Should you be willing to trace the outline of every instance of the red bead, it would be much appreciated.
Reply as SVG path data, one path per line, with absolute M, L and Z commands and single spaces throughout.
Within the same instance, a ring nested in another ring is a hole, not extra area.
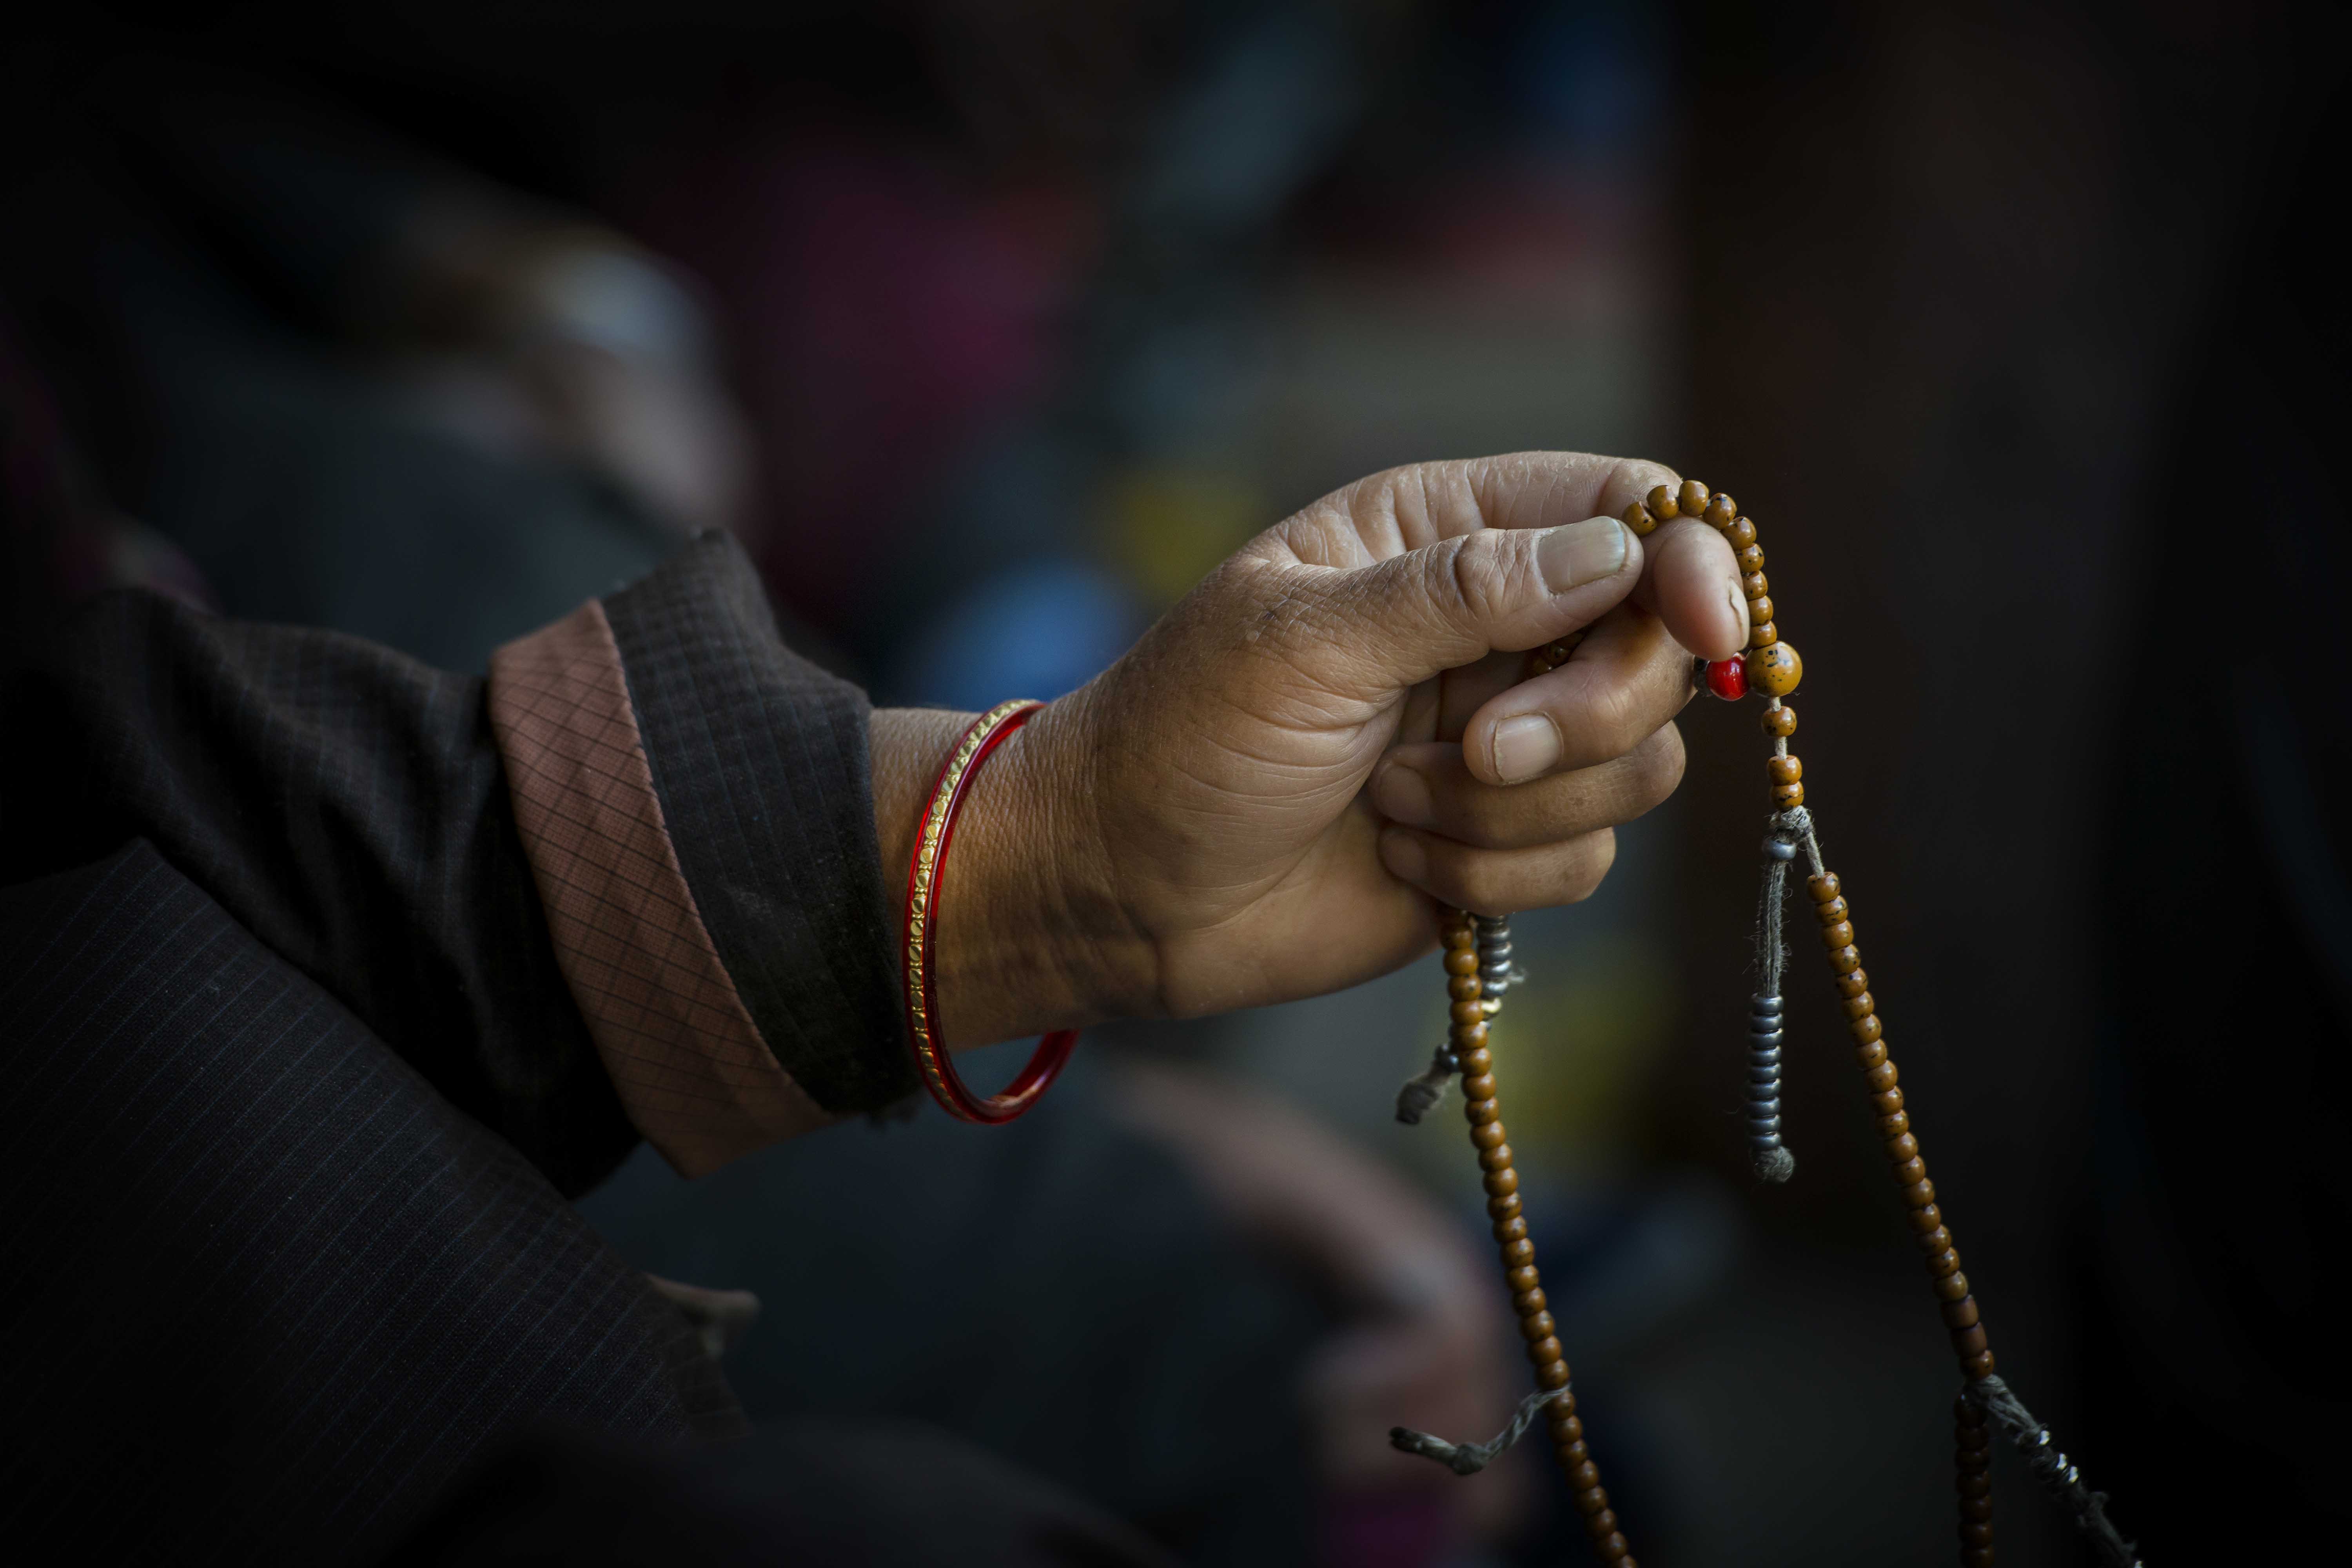
M 1715 696 L 1727 700 L 1738 700 L 1746 695 L 1748 689 L 1748 678 L 1744 660 L 1736 658 L 1711 662 L 1706 666 L 1705 676 L 1706 686 Z

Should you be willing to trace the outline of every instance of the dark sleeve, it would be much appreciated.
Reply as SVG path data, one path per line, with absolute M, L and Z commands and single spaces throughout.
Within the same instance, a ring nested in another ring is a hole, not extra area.
M 373 645 L 335 634 L 229 623 L 143 595 L 110 595 L 79 614 L 38 668 L 9 682 L 5 721 L 12 763 L 0 771 L 0 877 L 13 880 L 85 862 L 142 836 L 265 942 L 344 1003 L 461 1108 L 510 1139 L 568 1192 L 593 1185 L 649 1127 L 627 1042 L 729 1037 L 722 1012 L 753 1019 L 733 1100 L 753 1104 L 759 1142 L 895 1099 L 913 1084 L 898 1032 L 866 773 L 863 696 L 792 657 L 778 641 L 748 563 L 731 543 L 708 540 L 614 601 L 614 619 L 646 663 L 625 679 L 647 702 L 705 705 L 646 718 L 625 704 L 604 736 L 659 782 L 656 858 L 688 864 L 682 889 L 629 861 L 631 927 L 590 916 L 584 939 L 573 887 L 593 885 L 607 844 L 593 833 L 559 864 L 549 822 L 598 824 L 635 797 L 597 773 L 555 767 L 527 725 L 496 720 L 500 684 L 440 674 Z M 646 948 L 698 986 L 669 1024 L 611 974 L 638 962 Z M 693 1111 L 712 1097 L 673 1061 L 653 1077 Z M 681 1164 L 703 1169 L 750 1146 L 734 1131 Z M 715 973 L 677 960 L 688 948 L 720 955 Z M 604 612 L 594 601 L 550 633 Z M 507 711 L 517 707 L 509 647 Z

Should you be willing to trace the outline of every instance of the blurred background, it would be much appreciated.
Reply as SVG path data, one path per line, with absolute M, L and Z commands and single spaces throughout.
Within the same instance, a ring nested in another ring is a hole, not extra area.
M 2323 1279 L 2347 1232 L 2344 1058 L 2352 1005 L 2341 661 L 2345 317 L 2325 216 L 2341 184 L 2342 27 L 2332 8 L 2280 4 L 1646 5 L 1631 0 L 898 0 L 871 5 L 421 2 L 395 8 L 94 5 L 10 44 L 0 278 L 9 640 L 62 598 L 137 582 L 241 616 L 341 626 L 457 668 L 721 526 L 761 562 L 791 641 L 889 702 L 966 707 L 1073 689 L 1252 532 L 1352 478 L 1406 460 L 1551 447 L 1654 456 L 1737 494 L 1768 539 L 1780 622 L 1806 654 L 1808 796 L 1857 907 L 1895 1058 L 2005 1373 L 2079 1457 L 2154 1563 L 2270 1548 L 2343 1521 L 2351 1402 Z M 1433 963 L 1339 997 L 1210 1022 L 1101 1030 L 1056 1098 L 1017 1128 L 978 1135 L 936 1116 L 834 1129 L 688 1185 L 645 1151 L 583 1206 L 626 1257 L 662 1276 L 759 1293 L 764 1315 L 727 1362 L 750 1412 L 905 1415 L 974 1437 L 1120 1510 L 1195 1562 L 1498 1565 L 1585 1560 L 1561 1491 L 1532 1454 L 1465 1482 L 1385 1452 L 1391 1421 L 1486 1436 L 1523 1390 L 1467 1151 L 1450 1116 L 1400 1128 L 1392 1100 L 1444 1028 Z M 1950 1361 L 1824 986 L 1793 985 L 1788 1186 L 1748 1182 L 1739 1119 L 1756 841 L 1767 805 L 1750 717 L 1706 701 L 1685 715 L 1689 778 L 1673 804 L 1629 828 L 1598 898 L 1517 922 L 1524 963 L 1496 1047 L 1543 1265 L 1606 1480 L 1646 1563 L 1885 1565 L 1951 1561 Z M 2004 1563 L 2084 1561 L 2064 1521 L 2006 1458 L 1997 1470 Z

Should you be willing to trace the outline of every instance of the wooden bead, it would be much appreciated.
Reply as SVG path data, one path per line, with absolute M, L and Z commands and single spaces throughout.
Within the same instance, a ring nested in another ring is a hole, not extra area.
M 1706 522 L 1719 529 L 1727 527 L 1738 514 L 1737 504 L 1727 493 L 1717 492 L 1710 498 L 1702 515 Z
M 1481 1001 L 1474 997 L 1466 999 L 1456 999 L 1451 1006 L 1451 1019 L 1454 1025 L 1466 1027 L 1473 1025 L 1483 1026 L 1486 1016 Z
M 1630 1547 L 1622 1535 L 1612 1531 L 1597 1539 L 1594 1543 L 1597 1554 L 1612 1568 L 1634 1568 L 1634 1563 L 1630 1553 Z
M 1990 1523 L 1966 1522 L 1959 1527 L 1960 1539 L 1965 1546 L 1989 1547 L 1992 1540 L 1992 1531 Z
M 1871 1096 L 1871 1102 L 1874 1110 L 1882 1115 L 1890 1114 L 1904 1108 L 1905 1100 L 1903 1091 L 1897 1087 Z
M 1775 603 L 1766 595 L 1749 597 L 1748 606 L 1751 626 L 1774 624 Z M 1795 682 L 1791 680 L 1784 690 L 1769 692 L 1768 695 L 1784 695 L 1786 690 L 1794 689 Z M 1777 632 L 1769 646 L 1780 646 Z
M 1596 1483 L 1591 1487 L 1575 1489 L 1572 1492 L 1572 1505 L 1589 1521 L 1609 1508 L 1609 1501 L 1606 1492 Z
M 1577 1435 L 1567 1437 L 1555 1437 L 1555 1450 L 1563 1461 L 1563 1470 L 1584 1462 L 1591 1458 L 1589 1449 L 1581 1436 L 1581 1426 L 1580 1422 Z
M 1801 783 L 1771 785 L 1770 797 L 1776 809 L 1787 810 L 1801 805 L 1805 798 L 1804 785 Z
M 1531 1242 L 1525 1239 L 1517 1239 L 1506 1244 L 1501 1250 L 1501 1255 L 1506 1264 L 1511 1267 L 1531 1266 L 1534 1259 L 1534 1249 Z
M 1931 1204 L 1912 1213 L 1909 1218 L 1914 1229 L 1924 1236 L 1941 1228 L 1943 1223 L 1939 1208 Z
M 1816 909 L 1817 921 L 1823 925 L 1830 925 L 1850 918 L 1851 910 L 1847 901 L 1843 896 L 1837 896 L 1818 903 Z
M 1938 1223 L 1914 1237 L 1923 1250 L 1932 1256 L 1953 1247 L 1953 1238 L 1948 1227 L 1941 1223 L 1939 1208 L 1932 1205 L 1928 1207 L 1937 1211 Z
M 1744 574 L 1761 573 L 1767 560 L 1759 546 L 1751 543 L 1736 551 L 1736 558 L 1739 570 Z
M 1802 776 L 1803 770 L 1801 758 L 1793 755 L 1777 756 L 1767 759 L 1768 776 L 1772 783 L 1780 784 L 1798 782 Z
M 1855 994 L 1843 999 L 1841 1003 L 1841 1009 L 1850 1023 L 1874 1014 L 1874 998 L 1869 991 L 1864 990 Z
M 1850 973 L 1860 968 L 1859 952 L 1850 944 L 1831 951 L 1829 960 L 1833 972 L 1842 974 Z
M 1527 1238 L 1528 1226 L 1523 1216 L 1515 1215 L 1509 1217 L 1495 1221 L 1490 1228 L 1496 1242 L 1503 1244 L 1512 1244 Z
M 1482 1003 L 1482 1016 L 1476 1023 L 1466 1025 L 1454 1023 L 1449 1031 L 1450 1043 L 1458 1059 L 1485 1048 L 1489 1037 L 1489 1026 L 1484 1016 Z
M 1763 648 L 1778 642 L 1779 636 L 1775 623 L 1769 620 L 1758 621 L 1751 619 L 1750 631 L 1747 647 L 1750 651 Z
M 1666 486 L 1662 485 L 1654 488 L 1643 500 L 1647 509 L 1659 521 L 1671 521 L 1681 515 L 1675 490 Z
M 1824 904 L 1842 896 L 1842 882 L 1833 872 L 1824 872 L 1819 875 L 1809 877 L 1806 883 L 1809 895 L 1817 904 Z
M 1974 1521 L 1990 1520 L 1992 1512 L 1990 1497 L 1976 1499 L 1964 1499 L 1959 1501 L 1958 1511 L 1963 1519 Z
M 1724 531 L 1724 536 L 1732 545 L 1736 551 L 1755 543 L 1758 537 L 1755 526 L 1751 521 L 1745 517 L 1737 517 Z
M 1493 1100 L 1496 1090 L 1496 1079 L 1490 1073 L 1464 1079 L 1461 1087 L 1465 1099 Z
M 1471 1136 L 1473 1143 L 1483 1152 L 1492 1154 L 1505 1145 L 1506 1132 L 1503 1124 L 1497 1120 L 1493 1119 L 1496 1107 L 1491 1100 L 1481 1105 L 1474 1101 L 1477 1109 L 1486 1111 L 1489 1119 L 1473 1125 Z
M 1819 933 L 1825 948 L 1837 949 L 1853 945 L 1854 934 L 1851 921 L 1842 920 L 1824 926 Z
M 1475 929 L 1470 919 L 1456 912 L 1444 922 L 1441 928 L 1442 942 L 1449 948 L 1475 949 Z
M 1465 1120 L 1475 1128 L 1482 1128 L 1497 1121 L 1499 1118 L 1498 1101 L 1491 1098 L 1465 1100 Z
M 1498 1220 L 1510 1218 L 1521 1213 L 1522 1201 L 1515 1193 L 1496 1195 L 1490 1195 L 1486 1205 L 1491 1218 Z
M 1958 1300 L 1943 1304 L 1941 1311 L 1948 1327 L 1957 1330 L 1977 1326 L 1981 1316 L 1971 1294 Z
M 1992 1375 L 1998 1366 L 1993 1352 L 1989 1350 L 1969 1357 L 1962 1363 L 1963 1374 L 1972 1379 L 1979 1379 Z
M 1970 1291 L 1965 1273 L 1956 1271 L 1950 1275 L 1935 1279 L 1931 1288 L 1940 1300 L 1950 1301 L 1964 1299 Z
M 1751 650 L 1745 658 L 1748 679 L 1751 688 L 1768 696 L 1784 697 L 1797 689 L 1802 676 L 1802 660 L 1790 645 L 1783 641 L 1776 641 L 1769 646 Z M 1769 610 L 1752 618 L 1761 620 L 1770 619 Z
M 1566 1477 L 1570 1487 L 1579 1491 L 1587 1491 L 1599 1486 L 1599 1477 L 1597 1467 L 1589 1459 L 1567 1470 Z
M 1914 1155 L 1895 1163 L 1893 1173 L 1897 1182 L 1906 1186 L 1914 1184 L 1926 1179 L 1926 1169 L 1923 1159 Z
M 1507 1285 L 1515 1292 L 1523 1293 L 1539 1289 L 1539 1279 L 1537 1270 L 1531 1267 L 1523 1267 L 1511 1269 L 1507 1275 Z
M 1878 1123 L 1882 1137 L 1891 1138 L 1909 1131 L 1910 1120 L 1906 1112 L 1898 1111 L 1891 1115 L 1880 1118 Z
M 1567 1385 L 1570 1380 L 1570 1371 L 1563 1360 L 1536 1370 L 1536 1380 L 1540 1387 L 1547 1389 L 1557 1389 Z
M 1769 592 L 1769 581 L 1761 571 L 1749 571 L 1741 579 L 1741 589 L 1744 597 L 1752 602 L 1766 595 Z
M 1680 515 L 1696 518 L 1704 518 L 1706 507 L 1712 498 L 1707 486 L 1695 479 L 1685 479 L 1675 496 Z
M 1797 728 L 1797 716 L 1794 710 L 1784 705 L 1765 708 L 1760 718 L 1760 727 L 1767 735 L 1778 738 L 1786 738 L 1793 734 Z
M 1515 1170 L 1505 1170 L 1489 1173 L 1483 1178 L 1484 1190 L 1491 1196 L 1503 1196 L 1516 1194 L 1519 1185 L 1519 1179 Z
M 1934 1203 L 1936 1194 L 1932 1181 L 1923 1180 L 1914 1185 L 1901 1189 L 1900 1195 L 1908 1207 L 1920 1208 Z
M 1953 1331 L 1951 1336 L 1952 1343 L 1957 1353 L 1964 1357 L 1980 1352 L 1987 1349 L 1989 1342 L 1984 1328 L 1979 1324 L 1964 1329 Z
M 1531 1342 L 1539 1342 L 1552 1337 L 1556 1331 L 1556 1324 L 1551 1315 L 1547 1311 L 1539 1311 L 1522 1320 L 1520 1326 L 1524 1337 Z
M 1842 996 L 1851 998 L 1867 994 L 1869 980 L 1866 971 L 1858 968 L 1839 977 L 1835 983 Z
M 1886 1148 L 1890 1160 L 1898 1162 L 1911 1160 L 1918 1155 L 1919 1148 L 1916 1136 L 1906 1131 L 1886 1140 Z
M 1926 1259 L 1926 1266 L 1932 1278 L 1940 1279 L 1948 1278 L 1957 1272 L 1960 1265 L 1957 1249 L 1948 1247 Z
M 1628 507 L 1622 516 L 1622 522 L 1638 536 L 1646 536 L 1657 527 L 1657 520 L 1641 502 L 1635 502 Z
M 1482 1041 L 1478 1044 L 1464 1046 L 1458 1041 L 1455 1052 L 1458 1070 L 1466 1078 L 1481 1077 L 1491 1074 L 1492 1063 L 1491 1052 Z
M 1448 950 L 1444 956 L 1443 962 L 1445 972 L 1452 976 L 1475 976 L 1480 966 L 1480 958 L 1475 950 Z
M 1588 1529 L 1596 1535 L 1616 1533 L 1619 1520 L 1612 1508 L 1605 1506 L 1591 1516 L 1588 1521 Z
M 1557 1445 L 1565 1445 L 1580 1441 L 1582 1436 L 1583 1426 L 1580 1416 L 1574 1413 L 1572 1395 L 1551 1402 L 1548 1408 L 1549 1412 L 1549 1429 Z
M 1990 1477 L 1982 1475 L 1970 1475 L 1956 1478 L 1956 1488 L 1963 1497 L 1975 1497 L 1988 1495 L 1990 1489 Z
M 1559 1342 L 1556 1338 L 1547 1337 L 1529 1343 L 1527 1348 L 1531 1363 L 1539 1366 L 1550 1364 L 1560 1361 L 1562 1352 Z
M 1866 1071 L 1874 1069 L 1886 1059 L 1887 1052 L 1884 1043 L 1874 1041 L 1856 1047 L 1857 1066 Z
M 1466 975 L 1454 975 L 1450 977 L 1448 986 L 1449 995 L 1456 1002 L 1475 1000 L 1483 997 L 1483 986 L 1478 977 L 1475 973 Z
M 1874 1014 L 1849 1022 L 1849 1030 L 1858 1045 L 1869 1045 L 1883 1039 L 1883 1026 Z
M 1881 1092 L 1891 1089 L 1900 1079 L 1895 1065 L 1890 1060 L 1882 1060 L 1868 1069 L 1864 1076 L 1865 1082 L 1872 1090 Z

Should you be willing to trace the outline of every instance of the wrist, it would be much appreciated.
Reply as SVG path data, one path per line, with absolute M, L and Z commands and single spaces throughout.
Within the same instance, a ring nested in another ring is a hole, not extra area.
M 1089 785 L 1083 707 L 1076 698 L 1051 704 L 1003 741 L 971 780 L 934 901 L 934 984 L 942 1039 L 951 1049 L 1091 1024 L 1146 1010 L 1156 991 L 1148 943 L 1139 939 L 1119 904 Z M 896 935 L 917 827 L 942 765 L 975 716 L 935 710 L 881 710 L 874 713 L 872 746 L 875 805 L 887 906 Z

